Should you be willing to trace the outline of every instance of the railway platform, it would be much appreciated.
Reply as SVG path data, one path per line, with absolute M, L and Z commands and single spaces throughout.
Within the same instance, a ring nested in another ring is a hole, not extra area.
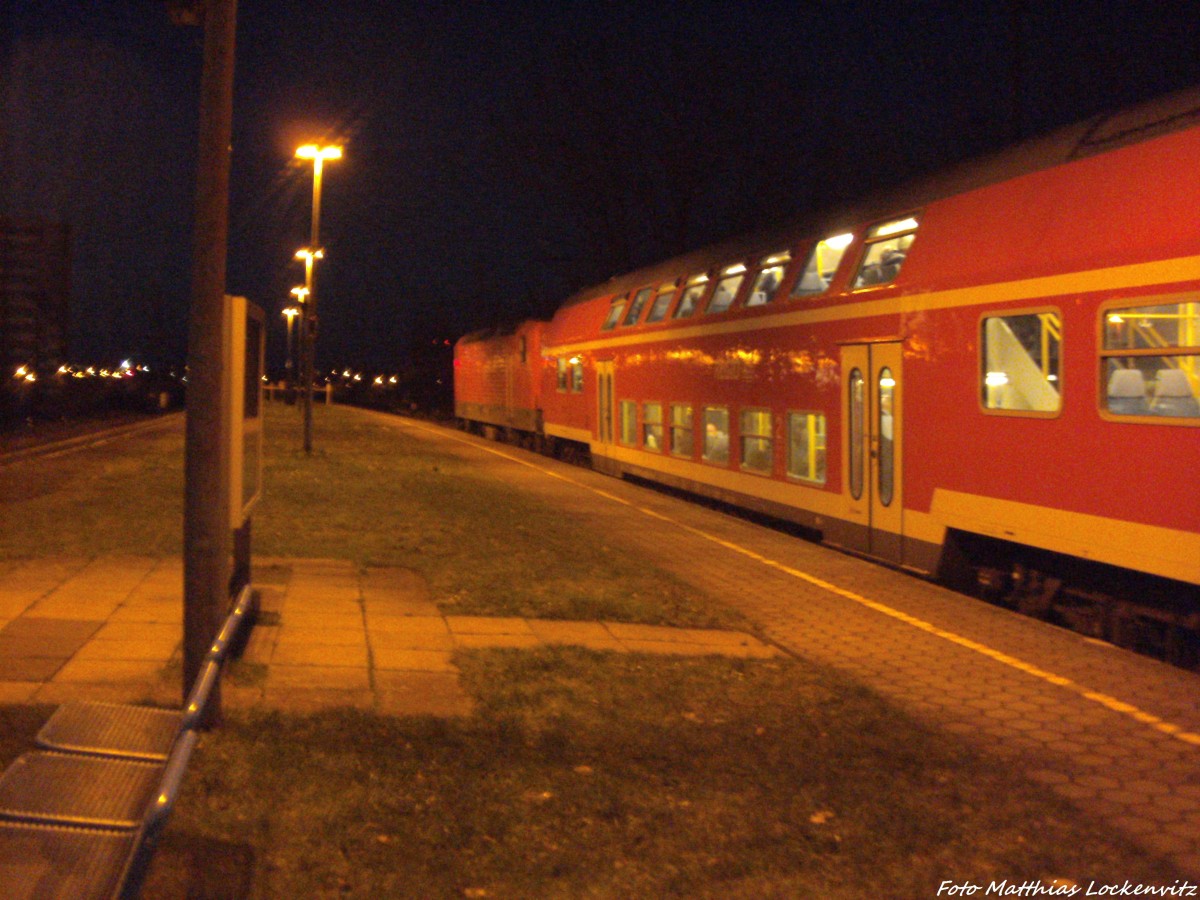
M 389 714 L 469 713 L 471 700 L 459 685 L 450 654 L 458 647 L 578 644 L 620 652 L 790 654 L 833 667 L 898 704 L 930 729 L 946 730 L 1074 804 L 1081 813 L 1129 834 L 1150 852 L 1170 857 L 1195 882 L 1200 876 L 1200 676 L 947 591 L 938 585 L 661 493 L 439 426 L 364 412 L 434 452 L 469 461 L 473 475 L 492 477 L 536 495 L 559 511 L 566 526 L 575 518 L 603 528 L 610 553 L 646 561 L 745 614 L 755 634 L 442 615 L 414 573 L 391 568 L 361 570 L 342 560 L 256 558 L 254 577 L 264 613 L 237 671 L 222 684 L 225 704 L 306 709 L 348 704 Z M 73 698 L 178 703 L 179 560 L 123 557 L 85 560 L 60 558 L 0 563 L 0 703 L 59 703 Z
M 1200 675 L 949 591 L 939 585 L 680 499 L 517 449 L 415 421 L 380 416 L 380 420 L 445 452 L 470 458 L 473 468 L 540 495 L 561 510 L 565 520 L 578 516 L 604 526 L 612 552 L 643 558 L 742 611 L 760 630 L 760 635 L 783 651 L 832 666 L 896 702 L 931 728 L 948 730 L 1075 804 L 1083 813 L 1127 832 L 1149 849 L 1172 857 L 1189 876 L 1200 877 Z

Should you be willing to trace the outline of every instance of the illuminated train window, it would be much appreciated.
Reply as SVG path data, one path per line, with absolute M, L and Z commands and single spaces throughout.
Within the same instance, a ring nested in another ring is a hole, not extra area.
M 577 357 L 573 357 L 569 360 L 571 373 L 570 386 L 571 393 L 581 393 L 583 389 L 584 375 L 582 360 Z
M 772 415 L 769 410 L 752 409 L 742 411 L 740 421 L 741 465 L 745 470 L 769 474 L 773 466 Z
M 771 255 L 761 263 L 749 296 L 746 301 L 746 306 L 755 306 L 768 304 L 773 300 L 783 279 L 787 265 L 790 261 L 790 255 L 786 251 Z
M 634 446 L 637 440 L 637 421 L 636 402 L 628 400 L 621 400 L 619 406 L 619 423 L 620 427 L 619 440 L 623 445 Z
M 693 407 L 689 404 L 671 404 L 670 441 L 670 448 L 673 455 L 689 457 L 693 455 L 694 447 Z
M 689 279 L 686 288 L 672 318 L 683 318 L 688 317 L 695 313 L 698 308 L 700 299 L 705 291 L 709 280 L 706 274 L 699 274 Z
M 981 371 L 980 377 L 981 403 L 985 409 L 1053 415 L 1061 409 L 1061 379 L 1060 374 L 1062 333 L 1061 318 L 1057 310 L 985 317 L 980 321 Z
M 826 480 L 826 418 L 824 414 L 813 412 L 790 412 L 788 416 L 788 450 L 787 473 L 790 477 L 818 484 L 824 484 Z
M 717 464 L 727 465 L 729 460 L 729 411 L 723 407 L 705 407 L 704 412 L 705 431 L 702 457 L 705 461 Z
M 1200 300 L 1176 303 L 1106 309 L 1103 313 L 1103 342 L 1099 360 L 1103 411 L 1113 416 L 1152 417 L 1153 421 L 1175 419 L 1187 424 L 1200 424 Z
M 566 392 L 569 386 L 568 375 L 568 367 L 567 360 L 561 356 L 556 359 L 556 384 L 558 392 Z
M 741 264 L 736 264 L 723 269 L 706 309 L 706 314 L 725 312 L 732 304 L 745 277 L 746 267 Z
M 648 402 L 643 404 L 643 445 L 646 450 L 661 451 L 663 444 L 662 404 L 657 402 Z
M 820 294 L 827 290 L 846 250 L 853 241 L 853 235 L 848 232 L 827 237 L 816 244 L 809 255 L 804 269 L 790 293 L 792 297 Z
M 865 250 L 853 286 L 855 288 L 887 284 L 895 280 L 915 238 L 918 225 L 918 219 L 911 216 L 882 223 L 873 227 L 868 231 Z
M 647 323 L 662 321 L 665 317 L 676 291 L 677 282 L 668 282 L 659 287 L 652 305 L 646 319 Z
M 602 326 L 602 330 L 609 330 L 614 328 L 620 319 L 626 303 L 626 296 L 620 295 L 613 299 L 609 312 Z
M 648 287 L 638 291 L 629 307 L 629 311 L 622 322 L 623 326 L 631 325 L 636 323 L 651 294 L 654 289 Z

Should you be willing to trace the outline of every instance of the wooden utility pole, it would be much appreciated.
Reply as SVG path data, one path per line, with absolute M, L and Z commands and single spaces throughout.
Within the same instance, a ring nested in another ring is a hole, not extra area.
M 204 51 L 199 129 L 199 150 L 191 307 L 189 320 L 185 458 L 183 692 L 185 699 L 200 670 L 229 600 L 231 537 L 229 501 L 229 396 L 224 327 L 230 154 L 236 15 L 236 0 L 207 0 L 203 3 Z M 214 686 L 206 724 L 213 725 L 220 721 L 220 694 Z

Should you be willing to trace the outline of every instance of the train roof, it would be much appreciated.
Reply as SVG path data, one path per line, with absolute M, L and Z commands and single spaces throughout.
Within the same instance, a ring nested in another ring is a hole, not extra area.
M 1200 124 L 1200 87 L 1192 87 L 1121 110 L 1103 113 L 988 155 L 959 164 L 852 203 L 810 214 L 790 225 L 734 238 L 620 275 L 578 291 L 563 303 L 564 308 L 607 294 L 620 292 L 637 286 L 676 278 L 681 271 L 700 272 L 733 258 L 769 248 L 782 249 L 793 245 L 798 233 L 815 237 L 995 184 L 1144 141 Z

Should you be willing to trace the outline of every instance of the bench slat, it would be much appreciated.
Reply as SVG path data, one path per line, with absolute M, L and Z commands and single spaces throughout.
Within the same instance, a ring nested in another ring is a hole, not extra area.
M 136 833 L 5 822 L 0 822 L 0 895 L 9 900 L 89 900 L 112 897 L 120 886 L 127 859 L 133 849 Z
M 36 743 L 40 748 L 65 752 L 127 758 L 161 763 L 167 759 L 183 718 L 181 711 L 112 703 L 68 702 L 59 707 L 37 734 Z
M 0 779 L 0 816 L 23 821 L 134 830 L 141 824 L 145 812 L 152 801 L 164 771 L 163 765 L 125 760 L 51 753 L 27 753 L 13 762 Z

